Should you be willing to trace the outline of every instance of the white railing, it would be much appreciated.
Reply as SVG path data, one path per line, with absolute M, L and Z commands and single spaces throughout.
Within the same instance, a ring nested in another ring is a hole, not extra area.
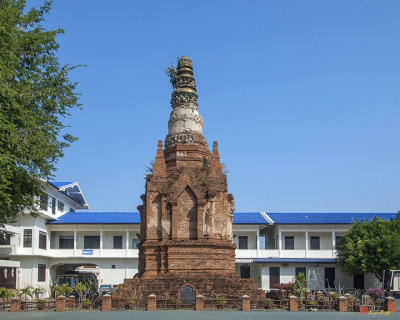
M 247 259 L 258 258 L 268 258 L 272 257 L 283 258 L 336 258 L 336 253 L 333 249 L 321 250 L 304 250 L 306 249 L 289 250 L 267 249 L 263 250 L 249 249 L 236 249 L 235 253 L 237 258 Z
M 255 249 L 237 249 L 235 250 L 236 258 L 257 258 L 257 250 Z
M 334 250 L 330 249 L 325 249 L 327 250 L 308 250 L 307 254 L 307 258 L 336 258 L 336 253 Z

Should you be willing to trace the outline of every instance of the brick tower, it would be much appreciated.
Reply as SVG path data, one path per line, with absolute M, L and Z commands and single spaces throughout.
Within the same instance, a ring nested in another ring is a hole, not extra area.
M 202 118 L 198 111 L 197 94 L 191 59 L 184 56 L 178 62 L 176 75 L 172 82 L 174 89 L 171 99 L 171 110 L 164 150 L 161 141 L 158 142 L 157 150 L 152 172 L 146 178 L 146 194 L 141 196 L 144 205 L 137 206 L 141 216 L 139 255 L 139 274 L 133 279 L 126 279 L 119 291 L 125 295 L 130 291 L 143 296 L 152 293 L 173 296 L 179 295 L 178 289 L 186 283 L 190 283 L 198 292 L 206 296 L 239 297 L 243 294 L 262 297 L 263 291 L 249 279 L 241 279 L 235 272 L 235 246 L 232 241 L 232 223 L 234 204 L 233 196 L 228 194 L 227 181 L 220 160 L 217 141 L 213 143 L 212 153 L 208 150 L 208 146 L 202 132 L 203 124 Z

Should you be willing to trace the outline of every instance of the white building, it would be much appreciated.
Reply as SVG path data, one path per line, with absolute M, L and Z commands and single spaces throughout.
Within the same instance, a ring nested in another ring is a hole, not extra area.
M 96 273 L 100 284 L 117 285 L 123 283 L 125 278 L 131 278 L 138 272 L 138 251 L 140 215 L 136 212 L 90 212 L 86 211 L 74 212 L 78 209 L 89 209 L 77 182 L 54 182 L 48 184 L 41 201 L 41 214 L 35 218 L 28 215 L 21 216 L 16 223 L 4 226 L 9 238 L 0 247 L 0 287 L 21 288 L 29 286 L 45 288 L 49 293 L 58 276 L 68 271 L 78 270 Z M 279 283 L 292 281 L 298 272 L 305 272 L 309 277 L 310 287 L 322 289 L 328 285 L 334 287 L 367 289 L 379 285 L 373 275 L 350 277 L 345 275 L 336 264 L 335 242 L 351 227 L 353 220 L 371 219 L 374 215 L 385 219 L 396 218 L 396 213 L 365 214 L 359 213 L 258 213 L 235 213 L 233 221 L 233 241 L 237 245 L 236 256 L 237 272 L 243 277 L 251 277 L 263 290 L 269 290 Z

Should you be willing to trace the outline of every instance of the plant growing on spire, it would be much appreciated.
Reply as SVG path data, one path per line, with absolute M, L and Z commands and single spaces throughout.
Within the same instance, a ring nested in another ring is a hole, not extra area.
M 170 83 L 175 90 L 176 86 L 176 82 L 179 78 L 177 71 L 177 67 L 171 62 L 167 69 L 165 69 L 165 73 L 167 74 L 170 79 Z M 178 67 L 182 67 L 183 65 L 183 64 L 179 62 L 180 57 L 178 57 L 176 58 Z

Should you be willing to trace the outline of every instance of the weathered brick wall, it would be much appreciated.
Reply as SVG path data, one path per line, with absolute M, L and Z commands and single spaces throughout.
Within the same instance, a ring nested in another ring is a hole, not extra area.
M 142 197 L 143 205 L 138 207 L 141 212 L 142 223 L 141 228 L 141 242 L 139 246 L 139 273 L 146 277 L 153 277 L 160 273 L 169 272 L 215 272 L 220 273 L 235 272 L 234 253 L 235 247 L 231 240 L 232 234 L 232 228 L 233 196 L 228 194 L 226 177 L 223 173 L 219 158 L 217 142 L 213 146 L 213 153 L 210 158 L 210 153 L 204 144 L 200 143 L 190 144 L 179 144 L 168 150 L 162 150 L 162 142 L 158 143 L 156 157 L 153 167 L 153 174 L 147 176 L 146 187 L 146 194 Z M 164 160 L 166 154 L 169 158 L 173 162 Z

